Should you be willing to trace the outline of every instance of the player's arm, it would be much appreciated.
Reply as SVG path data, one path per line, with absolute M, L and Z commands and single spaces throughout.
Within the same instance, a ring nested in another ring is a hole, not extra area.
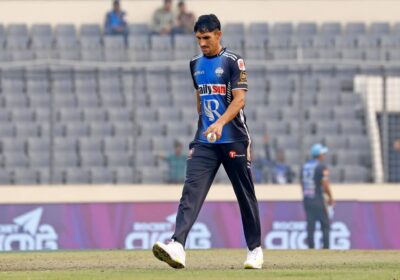
M 216 122 L 209 126 L 207 130 L 204 133 L 205 137 L 208 133 L 212 132 L 216 134 L 218 139 L 220 138 L 222 134 L 222 130 L 225 124 L 226 124 L 232 120 L 239 114 L 240 110 L 244 107 L 245 103 L 245 101 L 246 91 L 242 89 L 238 89 L 236 90 L 232 90 L 233 99 L 232 101 L 225 112 Z
M 196 92 L 197 111 L 200 116 L 201 110 L 201 106 L 200 93 L 197 89 Z
M 334 201 L 331 190 L 330 185 L 329 176 L 329 172 L 327 168 L 326 167 L 323 171 L 323 175 L 322 182 L 323 191 L 328 195 L 328 204 L 330 205 L 334 205 L 335 202 Z

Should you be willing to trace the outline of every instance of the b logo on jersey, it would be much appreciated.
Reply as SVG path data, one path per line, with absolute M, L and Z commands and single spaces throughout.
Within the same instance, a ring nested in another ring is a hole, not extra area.
M 198 88 L 200 95 L 226 95 L 226 85 L 224 84 L 203 84 L 198 86 L 200 87 Z

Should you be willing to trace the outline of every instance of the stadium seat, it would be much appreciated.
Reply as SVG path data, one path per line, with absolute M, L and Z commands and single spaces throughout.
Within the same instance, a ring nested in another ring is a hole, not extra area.
M 106 154 L 113 153 L 127 153 L 130 151 L 130 147 L 129 143 L 128 138 L 120 137 L 108 137 L 104 138 L 104 149 L 106 153 Z
M 260 121 L 271 120 L 278 120 L 279 116 L 279 108 L 273 107 L 264 108 L 260 107 L 256 107 L 255 110 L 255 116 L 256 120 Z
M 99 37 L 95 37 L 89 36 L 91 37 L 82 37 L 80 41 L 81 43 L 81 56 L 82 60 L 87 61 L 103 61 L 103 54 L 101 42 Z
M 173 39 L 173 55 L 175 60 L 186 60 L 190 59 L 196 54 L 198 50 L 195 45 L 195 41 L 193 35 L 175 35 Z
M 89 174 L 89 170 L 85 169 L 77 168 L 69 168 L 65 169 L 65 183 L 68 184 L 89 184 L 90 182 L 89 178 L 90 178 Z
M 78 141 L 78 147 L 80 152 L 95 152 L 100 153 L 103 149 L 103 144 L 101 139 L 93 138 L 80 138 Z
M 92 91 L 86 91 L 85 93 L 81 92 L 76 94 L 76 99 L 78 107 L 83 108 L 98 108 L 100 105 L 100 100 L 96 92 Z
M 366 168 L 359 166 L 349 166 L 344 168 L 343 173 L 343 181 L 349 183 L 362 183 L 369 182 L 371 178 L 371 175 L 367 168 Z
M 347 138 L 343 136 L 334 135 L 330 135 L 325 137 L 323 142 L 328 148 L 334 151 L 337 150 L 343 150 L 347 148 L 348 146 L 348 142 Z
M 320 30 L 320 34 L 335 35 L 340 35 L 342 32 L 342 28 L 340 23 L 338 22 L 325 22 L 321 24 Z
M 53 103 L 56 108 L 68 108 L 75 109 L 77 106 L 77 101 L 75 95 L 72 93 L 65 94 L 59 93 L 55 93 L 53 97 Z
M 28 158 L 29 156 L 29 166 L 32 168 L 49 168 L 50 164 L 50 153 L 47 151 L 37 151 L 33 152 L 30 152 Z
M 91 168 L 90 171 L 90 183 L 93 184 L 113 184 L 115 181 L 115 173 L 109 169 L 107 168 L 95 167 L 97 168 Z
M 53 58 L 52 44 L 52 39 L 47 37 L 42 38 L 38 37 L 40 38 L 32 39 L 31 47 L 33 51 L 33 57 L 36 59 L 49 59 Z
M 130 61 L 148 61 L 150 58 L 150 46 L 149 37 L 146 35 L 139 35 L 137 36 L 130 36 L 128 39 L 128 45 L 127 54 Z
M 83 38 L 87 37 L 92 38 L 100 38 L 102 34 L 101 35 L 101 30 L 99 25 L 95 24 L 84 24 L 80 26 L 80 36 Z
M 27 108 L 29 104 L 28 101 L 29 101 L 27 96 L 24 94 L 5 94 L 4 97 L 5 107 L 12 109 L 10 108 Z
M 55 35 L 56 39 L 59 39 L 61 37 L 68 37 L 75 38 L 76 36 L 75 24 L 57 24 L 55 27 Z
M 150 34 L 150 30 L 148 25 L 144 23 L 133 23 L 128 25 L 129 35 L 132 36 L 136 37 L 139 36 L 147 36 Z
M 251 34 L 247 36 L 246 36 L 244 40 L 244 52 L 243 56 L 247 59 L 265 59 L 266 57 L 266 50 L 265 48 L 267 44 L 266 38 L 261 37 L 256 34 Z
M 113 126 L 114 132 L 114 136 L 117 137 L 132 137 L 132 135 L 136 135 L 132 133 L 134 133 L 134 129 L 135 129 L 132 123 L 114 123 Z M 110 134 L 109 136 L 111 136 Z
M 27 141 L 27 146 L 28 154 L 35 153 L 39 153 L 44 152 L 42 153 L 49 151 L 50 147 L 50 139 L 48 138 L 28 138 Z
M 77 143 L 76 139 L 71 138 L 57 137 L 52 141 L 54 141 L 53 146 L 55 151 L 57 152 L 72 153 L 70 154 L 76 153 L 77 149 Z
M 354 34 L 352 35 L 358 34 L 362 34 L 366 33 L 366 27 L 364 23 L 360 22 L 350 22 L 345 25 L 345 29 L 344 30 L 345 34 Z
M 75 37 L 76 36 L 67 36 L 65 37 L 60 37 L 56 39 L 55 48 L 55 57 L 62 60 L 79 60 L 80 56 L 79 43 Z
M 317 24 L 313 22 L 301 22 L 297 24 L 297 27 L 296 31 L 297 35 L 311 36 L 317 34 L 318 28 Z
M 115 168 L 116 178 L 116 183 L 119 184 L 131 184 L 136 182 L 136 174 L 132 168 L 122 167 L 120 168 Z
M 164 172 L 155 171 L 154 168 L 144 167 L 139 171 L 139 176 L 141 184 L 142 183 L 152 184 L 159 183 L 157 184 L 165 182 L 165 176 Z
M 224 34 L 229 36 L 230 35 L 234 35 L 238 36 L 243 37 L 245 33 L 245 27 L 243 23 L 239 22 L 231 22 L 225 24 L 223 30 Z
M 153 168 L 153 174 L 157 173 L 159 173 L 155 171 L 154 168 L 156 164 L 156 159 L 154 155 L 151 152 L 147 151 L 137 151 L 133 160 L 135 161 L 133 162 L 140 164 L 142 170 L 146 168 L 144 167 L 149 167 Z
M 8 170 L 0 169 L 0 185 L 10 185 L 12 181 L 11 175 L 9 171 Z
M 250 24 L 249 22 L 247 34 L 254 36 L 258 36 L 265 40 L 268 38 L 269 30 L 269 24 L 266 22 L 251 22 Z
M 104 42 L 104 55 L 105 61 L 126 61 L 124 37 L 120 36 L 105 36 L 103 40 Z
M 222 43 L 228 50 L 238 54 L 240 55 L 244 55 L 243 46 L 244 37 L 243 37 L 238 34 L 234 34 L 234 33 L 231 35 L 224 35 L 222 39 Z
M 133 161 L 132 160 L 132 156 L 126 153 L 127 152 L 124 152 L 120 153 L 107 153 L 105 157 L 106 157 L 106 163 L 109 168 L 121 167 L 125 167 L 132 166 Z
M 39 183 L 39 178 L 38 173 L 36 170 L 25 168 L 17 168 L 12 170 L 12 180 L 14 184 L 19 185 L 35 185 Z
M 9 111 L 7 110 L 1 110 L 0 113 L 0 123 L 7 123 L 11 121 L 11 115 Z
M 81 122 L 83 119 L 83 115 L 81 110 L 76 108 L 62 108 L 58 111 L 57 116 L 57 120 L 65 123 L 68 122 Z
M 118 108 L 124 107 L 126 104 L 126 102 L 123 95 L 120 93 L 118 93 L 110 91 L 108 92 L 104 91 L 104 92 L 100 94 L 100 100 L 101 106 L 105 107 Z
M 93 137 L 108 137 L 113 135 L 114 134 L 114 130 L 112 125 L 108 123 L 91 123 L 90 126 L 90 136 Z M 115 134 L 117 135 L 116 131 Z
M 104 155 L 100 152 L 90 151 L 81 151 L 80 154 L 80 160 L 81 166 L 86 167 L 101 167 L 105 166 L 105 159 Z
M 34 122 L 34 117 L 35 115 L 33 111 L 21 108 L 14 108 L 11 112 L 11 121 L 15 123 L 29 123 Z
M 99 122 L 101 123 L 106 121 L 107 119 L 107 114 L 108 116 L 106 109 L 100 108 L 87 108 L 83 109 L 83 120 L 87 123 Z
M 280 23 L 276 23 L 272 26 L 271 35 L 291 35 L 293 32 L 293 27 L 292 23 L 286 22 L 278 22 Z
M 27 168 L 29 165 L 29 159 L 27 155 L 21 151 L 19 152 L 7 152 L 3 154 L 4 158 L 4 166 L 9 169 L 14 168 L 20 168 L 18 167 Z
M 4 138 L 6 139 L 2 139 L 1 144 L 1 149 L 2 153 L 26 153 L 27 148 L 26 141 L 22 139 L 10 139 Z
M 15 126 L 9 123 L 0 123 L 0 134 L 2 138 L 15 137 L 16 133 L 16 131 Z
M 150 39 L 151 39 L 151 49 L 150 56 L 152 61 L 160 61 L 171 60 L 172 54 L 172 44 L 171 37 L 169 36 L 156 35 L 152 35 Z
M 18 24 L 9 24 L 7 30 L 7 36 L 9 37 L 18 36 L 25 37 L 29 37 L 28 30 L 28 28 L 26 24 L 16 23 Z

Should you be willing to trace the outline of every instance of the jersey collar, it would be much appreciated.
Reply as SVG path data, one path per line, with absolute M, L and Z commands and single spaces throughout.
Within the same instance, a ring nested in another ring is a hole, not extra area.
M 226 47 L 222 47 L 221 51 L 217 54 L 212 56 L 207 56 L 203 55 L 203 57 L 210 59 L 220 56 L 226 51 Z

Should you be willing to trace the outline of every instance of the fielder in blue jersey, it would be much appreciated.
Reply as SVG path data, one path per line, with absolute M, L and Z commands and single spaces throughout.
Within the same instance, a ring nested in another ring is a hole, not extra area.
M 199 115 L 198 126 L 194 141 L 190 145 L 185 183 L 177 214 L 175 231 L 169 244 L 158 242 L 153 246 L 153 253 L 157 258 L 175 268 L 185 268 L 185 254 L 184 247 L 188 234 L 198 215 L 219 167 L 223 165 L 233 186 L 239 204 L 248 252 L 244 267 L 258 269 L 262 267 L 263 261 L 263 253 L 261 247 L 261 234 L 258 205 L 254 189 L 250 168 L 250 138 L 244 113 L 245 99 L 248 90 L 246 69 L 244 61 L 239 55 L 229 51 L 221 45 L 221 25 L 217 17 L 213 14 L 200 16 L 193 29 L 202 53 L 193 58 L 189 64 L 197 99 L 197 111 Z M 216 135 L 216 141 L 211 143 L 206 139 L 209 133 Z
M 323 162 L 326 154 L 328 152 L 328 148 L 320 144 L 314 144 L 312 147 L 310 152 L 312 159 L 306 162 L 303 166 L 300 175 L 301 182 L 303 193 L 303 202 L 307 220 L 307 243 L 309 248 L 311 249 L 315 248 L 314 235 L 316 222 L 319 221 L 323 235 L 323 249 L 329 249 L 330 238 L 329 235 L 330 227 L 328 213 L 326 205 L 334 206 L 334 201 L 330 187 L 329 178 L 329 173 L 328 169 Z M 325 201 L 324 194 L 326 195 L 327 199 L 326 204 Z

